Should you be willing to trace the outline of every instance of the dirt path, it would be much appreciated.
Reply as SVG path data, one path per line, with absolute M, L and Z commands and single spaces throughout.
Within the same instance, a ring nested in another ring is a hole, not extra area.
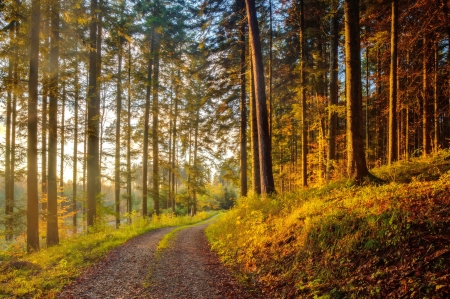
M 142 298 L 161 299 L 165 298 L 182 299 L 200 299 L 253 298 L 245 293 L 228 272 L 221 264 L 216 254 L 211 252 L 204 232 L 209 222 L 184 229 L 176 233 L 169 246 L 155 257 L 156 249 L 160 240 L 174 228 L 166 228 L 153 231 L 135 238 L 113 250 L 100 262 L 84 272 L 81 276 L 63 290 L 58 298 Z

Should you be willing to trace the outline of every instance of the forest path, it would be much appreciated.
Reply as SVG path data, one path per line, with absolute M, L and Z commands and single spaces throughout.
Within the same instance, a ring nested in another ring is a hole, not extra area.
M 221 264 L 216 254 L 211 251 L 204 232 L 210 220 L 195 225 L 184 228 L 177 232 L 171 237 L 168 247 L 159 252 L 157 248 L 159 243 L 173 228 L 158 229 L 139 236 L 114 249 L 103 259 L 98 263 L 85 271 L 73 282 L 64 288 L 58 298 L 155 298 L 184 298 L 195 299 L 206 298 L 210 299 L 217 298 L 250 298 Z

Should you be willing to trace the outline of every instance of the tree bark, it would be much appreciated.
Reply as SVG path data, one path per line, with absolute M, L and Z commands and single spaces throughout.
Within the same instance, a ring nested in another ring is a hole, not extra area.
M 327 165 L 326 180 L 329 181 L 330 179 L 332 168 L 332 161 L 336 160 L 336 140 L 338 120 L 338 116 L 335 110 L 338 103 L 338 93 L 339 89 L 338 82 L 338 58 L 339 36 L 339 25 L 338 2 L 335 0 L 332 5 L 333 16 L 331 20 L 330 45 L 330 93 L 328 111 L 329 130 L 328 143 Z
M 73 140 L 74 138 L 73 151 L 73 163 L 72 186 L 72 214 L 73 212 L 72 220 L 74 232 L 75 234 L 77 231 L 77 196 L 78 196 L 77 192 L 78 186 L 77 181 L 78 159 L 78 134 L 79 112 L 79 77 L 78 73 L 79 69 L 78 65 L 78 61 L 75 61 L 74 87 L 74 135 Z M 79 58 L 78 57 L 78 45 L 77 43 L 75 57 Z
M 391 52 L 390 75 L 389 103 L 389 125 L 388 148 L 388 166 L 398 159 L 397 152 L 398 141 L 397 138 L 397 60 L 398 20 L 398 0 L 392 0 L 391 3 L 392 7 L 391 22 Z
M 87 212 L 87 225 L 91 226 L 94 224 L 96 216 L 96 198 L 99 191 L 99 161 L 99 129 L 100 107 L 97 84 L 97 67 L 97 26 L 98 20 L 96 15 L 97 5 L 97 0 L 91 0 L 90 4 L 91 16 L 89 43 L 90 52 L 89 53 L 89 80 L 87 109 L 88 113 L 87 126 L 87 155 L 86 159 L 87 169 L 87 184 L 86 188 Z
M 424 35 L 423 42 L 423 91 L 422 89 L 423 96 L 423 103 L 422 101 L 423 109 L 422 119 L 423 131 L 423 156 L 426 156 L 431 153 L 431 124 L 430 117 L 432 117 L 430 110 L 430 99 L 428 81 L 428 67 L 429 63 L 428 56 L 428 49 L 429 51 L 428 42 L 429 44 L 428 38 Z
M 345 43 L 346 83 L 347 109 L 347 171 L 349 176 L 360 183 L 364 177 L 368 175 L 368 171 L 365 158 L 364 145 L 362 115 L 363 115 L 362 106 L 361 66 L 360 51 L 360 36 L 359 13 L 359 0 L 344 0 L 345 24 Z
M 28 131 L 27 146 L 27 251 L 30 252 L 39 250 L 38 202 L 38 189 L 37 152 L 37 131 L 38 115 L 37 111 L 38 93 L 39 44 L 40 18 L 40 0 L 32 0 L 31 13 L 30 53 L 30 61 L 28 91 L 29 96 L 28 103 L 28 114 L 27 127 Z
M 150 34 L 150 50 L 147 69 L 147 82 L 146 95 L 144 123 L 144 129 L 143 152 L 143 159 L 142 188 L 143 192 L 142 205 L 142 211 L 143 217 L 147 217 L 147 200 L 148 196 L 147 191 L 148 178 L 147 180 L 148 168 L 148 137 L 149 127 L 150 99 L 152 80 L 153 53 L 154 44 L 153 29 Z
M 49 72 L 49 130 L 48 153 L 48 201 L 47 224 L 47 235 L 46 242 L 48 247 L 59 243 L 58 227 L 57 206 L 57 140 L 58 134 L 57 130 L 58 100 L 59 62 L 59 45 L 60 41 L 59 34 L 59 23 L 60 25 L 59 12 L 60 6 L 59 2 L 54 2 L 51 11 L 51 34 L 50 49 Z
M 128 91 L 127 108 L 127 207 L 128 219 L 128 223 L 131 223 L 131 219 L 130 215 L 132 211 L 132 189 L 131 183 L 132 185 L 131 176 L 131 130 L 131 89 L 131 43 L 129 43 L 128 52 L 128 80 L 127 93 Z
M 251 114 L 251 137 L 252 159 L 252 174 L 253 192 L 256 194 L 261 194 L 260 166 L 260 162 L 258 150 L 258 133 L 257 120 L 256 109 L 255 88 L 254 83 L 253 64 L 250 59 L 250 65 L 251 69 L 250 76 L 250 82 L 251 94 L 250 98 Z
M 305 187 L 308 185 L 307 180 L 308 180 L 307 173 L 308 167 L 307 163 L 308 139 L 307 133 L 308 134 L 306 118 L 306 81 L 305 79 L 307 75 L 305 70 L 306 60 L 305 30 L 304 17 L 304 1 L 300 0 L 300 30 L 299 34 L 300 48 L 300 93 L 301 117 L 301 123 L 302 135 L 301 139 L 302 145 L 302 186 Z
M 246 59 L 245 21 L 245 0 L 239 0 L 240 8 L 242 15 L 240 26 L 240 85 L 241 83 L 240 90 L 240 186 L 240 195 L 243 197 L 247 196 L 248 189 L 247 184 L 247 118 L 246 95 L 246 89 L 245 91 L 246 83 Z
M 12 104 L 12 100 L 14 92 L 13 64 L 14 64 L 12 57 L 9 57 L 8 67 L 7 92 L 6 115 L 5 150 L 5 222 L 5 240 L 8 241 L 12 240 L 13 236 L 13 227 L 12 223 L 13 217 L 13 200 L 10 196 L 11 180 L 11 130 Z M 14 31 L 12 27 L 10 30 L 10 42 L 12 43 L 14 36 Z
M 160 46 L 159 37 L 157 33 L 155 33 L 154 62 L 154 66 L 152 98 L 153 102 L 152 107 L 152 119 L 153 123 L 152 130 L 152 141 L 153 159 L 152 180 L 153 186 L 152 195 L 154 203 L 154 207 L 156 215 L 160 214 L 159 184 L 160 179 L 159 174 L 159 129 L 158 127 L 159 123 L 158 119 L 159 115 L 159 101 L 158 97 L 159 87 L 159 52 Z
M 253 70 L 255 82 L 256 108 L 257 115 L 258 133 L 260 165 L 261 190 L 262 194 L 267 194 L 276 193 L 275 188 L 272 169 L 272 162 L 267 109 L 265 89 L 263 60 L 262 56 L 259 31 L 258 23 L 256 14 L 255 1 L 253 0 L 246 0 L 246 4 L 249 27 L 249 38 L 251 47 L 253 66 Z
M 116 126 L 115 149 L 115 208 L 116 228 L 119 228 L 120 224 L 120 145 L 120 128 L 121 120 L 122 98 L 122 89 L 121 85 L 122 67 L 122 37 L 119 37 L 118 48 L 118 60 L 117 87 L 116 110 Z

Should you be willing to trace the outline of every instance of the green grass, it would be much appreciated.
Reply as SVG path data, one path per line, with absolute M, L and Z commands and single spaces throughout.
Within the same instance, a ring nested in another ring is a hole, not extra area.
M 415 159 L 405 163 L 399 162 L 393 165 L 397 174 L 396 179 L 381 175 L 394 172 L 386 167 L 372 171 L 388 183 L 378 186 L 369 184 L 357 186 L 345 180 L 318 188 L 311 188 L 303 191 L 263 198 L 251 197 L 239 199 L 237 206 L 224 215 L 207 229 L 207 235 L 213 248 L 219 255 L 224 263 L 231 267 L 239 278 L 245 281 L 250 287 L 264 290 L 266 296 L 274 298 L 368 298 L 386 298 L 393 292 L 399 296 L 429 296 L 435 293 L 437 298 L 450 291 L 448 279 L 450 271 L 449 253 L 450 225 L 449 213 L 450 199 L 450 172 L 444 172 L 442 165 L 448 165 L 448 152 L 442 152 L 431 157 Z M 422 176 L 416 174 L 422 170 Z M 400 182 L 399 177 L 407 183 Z
M 195 217 L 185 216 L 162 215 L 148 220 L 137 218 L 129 225 L 123 225 L 120 229 L 116 230 L 107 226 L 92 233 L 63 240 L 60 245 L 48 248 L 32 254 L 27 254 L 17 248 L 11 248 L 0 253 L 1 260 L 0 267 L 0 298 L 20 298 L 24 297 L 35 298 L 54 298 L 64 286 L 81 274 L 84 270 L 104 257 L 109 251 L 130 239 L 146 232 L 163 227 L 186 225 L 196 223 L 211 217 L 211 213 L 200 212 Z

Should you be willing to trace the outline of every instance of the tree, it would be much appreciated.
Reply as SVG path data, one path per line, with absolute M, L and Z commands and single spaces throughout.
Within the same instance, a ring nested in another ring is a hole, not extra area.
M 31 8 L 31 22 L 30 45 L 30 61 L 28 91 L 29 95 L 28 104 L 28 118 L 27 127 L 28 131 L 27 150 L 27 252 L 39 250 L 38 206 L 38 191 L 37 152 L 37 131 L 38 115 L 37 111 L 38 95 L 39 44 L 40 22 L 40 0 L 33 0 Z
M 392 7 L 391 24 L 391 53 L 390 76 L 389 104 L 389 126 L 388 149 L 388 163 L 389 165 L 397 159 L 397 149 L 398 145 L 397 134 L 397 62 L 397 58 L 398 22 L 398 0 L 392 0 L 391 3 Z
M 240 142 L 241 166 L 240 174 L 241 182 L 240 180 L 241 188 L 241 196 L 247 196 L 247 118 L 246 89 L 245 91 L 246 83 L 245 77 L 246 67 L 246 46 L 245 34 L 246 36 L 245 27 L 245 4 L 244 0 L 239 0 L 239 5 L 240 11 L 242 15 L 242 19 L 240 25 L 239 40 L 240 44 L 240 82 L 241 86 L 240 93 L 240 114 L 241 118 L 240 129 Z
M 345 54 L 346 76 L 346 94 L 347 130 L 347 172 L 349 176 L 360 183 L 364 177 L 368 175 L 368 171 L 365 158 L 363 133 L 362 112 L 362 97 L 361 74 L 360 45 L 359 5 L 359 0 L 344 0 L 345 27 Z
M 251 48 L 253 67 L 253 72 L 255 80 L 256 109 L 258 130 L 260 166 L 261 190 L 262 194 L 270 194 L 275 192 L 275 188 L 272 169 L 272 162 L 269 132 L 265 90 L 264 75 L 263 60 L 262 56 L 258 24 L 256 15 L 255 0 L 246 0 L 247 15 L 249 27 L 249 36 Z
M 305 188 L 308 183 L 307 171 L 308 165 L 307 160 L 308 140 L 307 136 L 308 132 L 307 130 L 306 115 L 306 86 L 305 77 L 307 76 L 305 68 L 306 60 L 306 49 L 305 32 L 304 9 L 304 0 L 300 0 L 300 31 L 299 35 L 300 45 L 300 92 L 301 118 L 302 140 L 302 184 Z

